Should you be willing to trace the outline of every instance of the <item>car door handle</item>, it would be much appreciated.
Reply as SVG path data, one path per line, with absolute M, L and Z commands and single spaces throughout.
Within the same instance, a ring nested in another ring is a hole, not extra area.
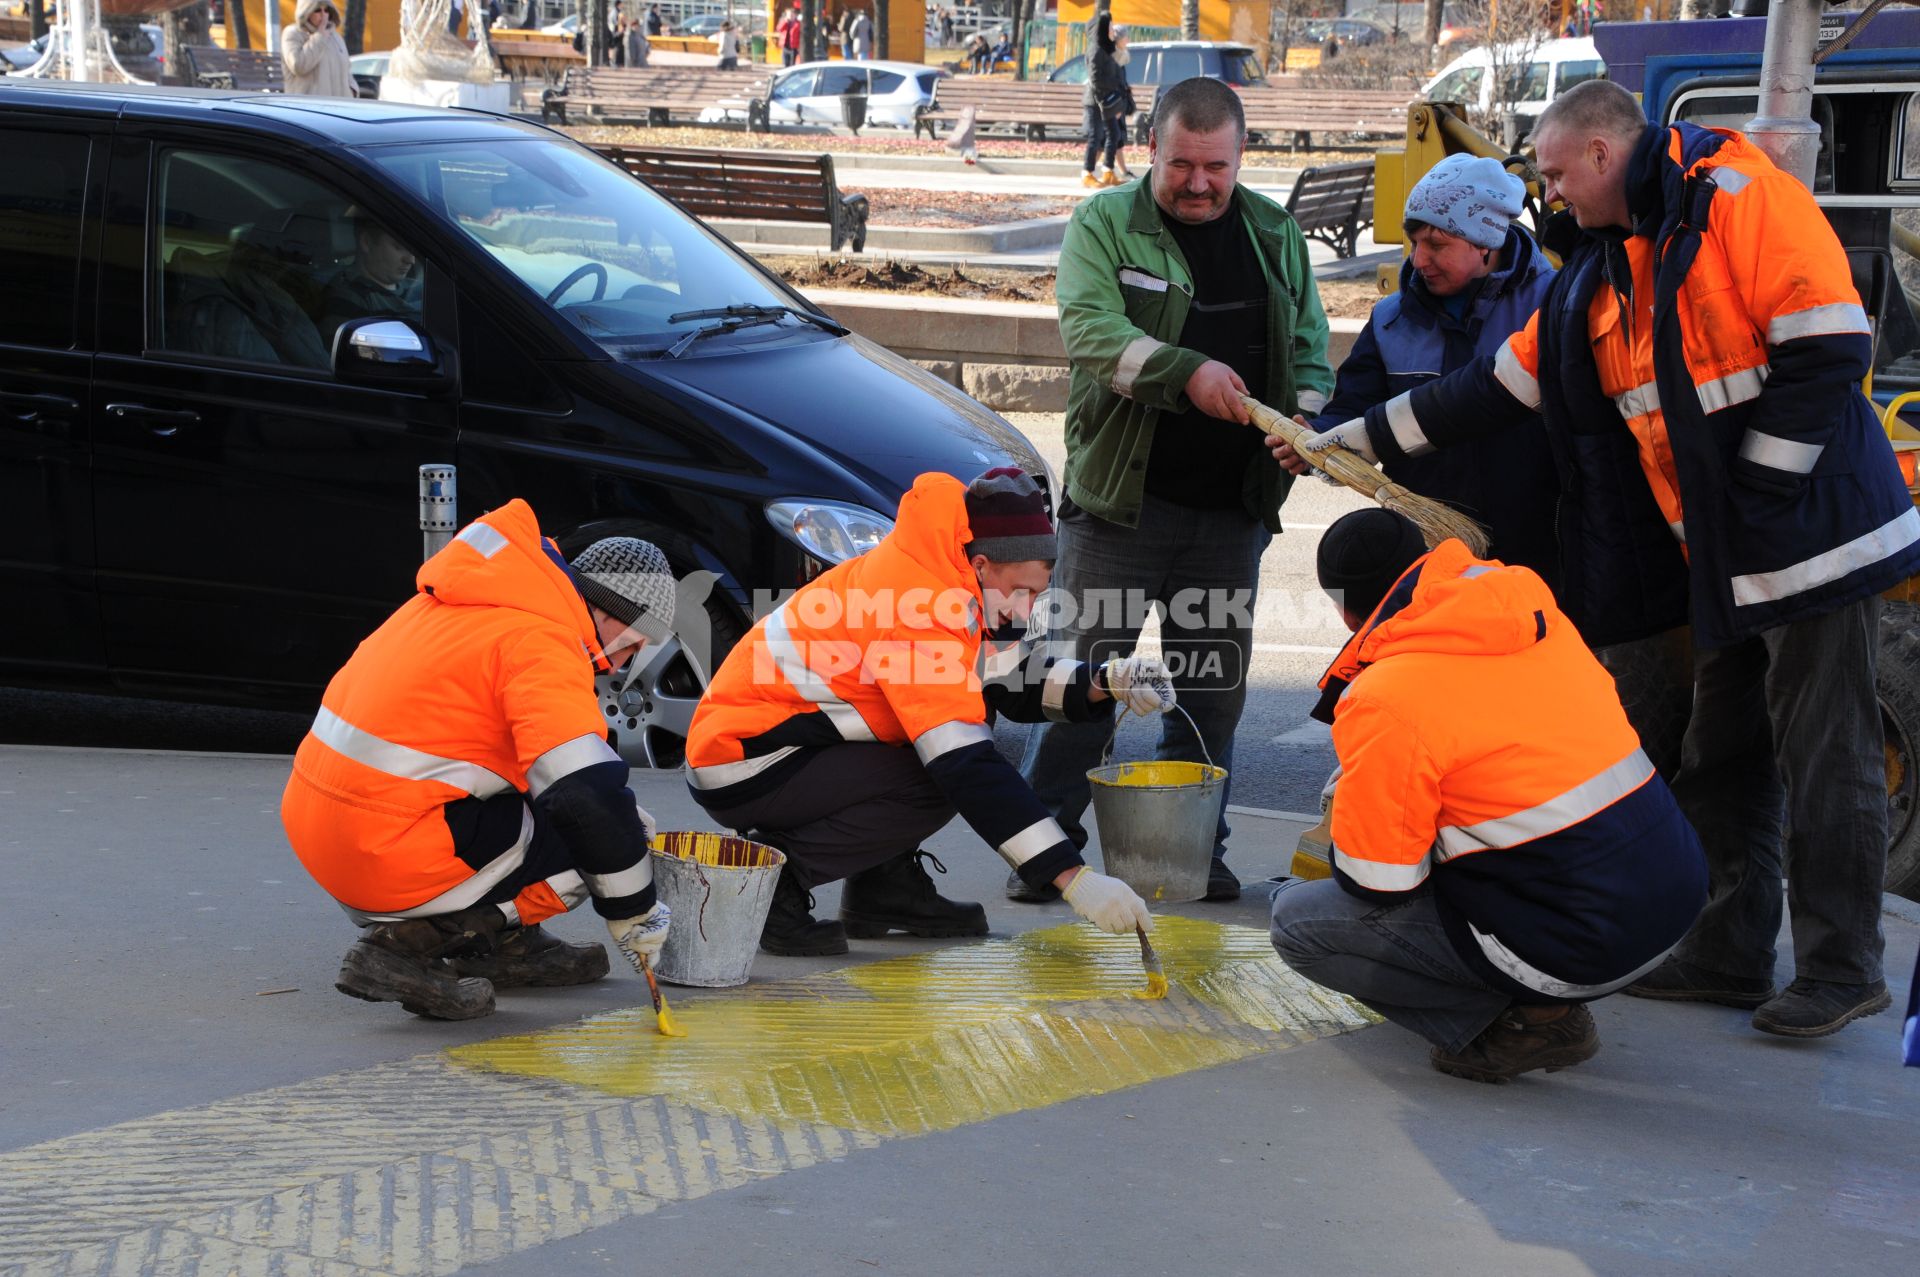
M 192 410 L 166 410 L 135 403 L 118 402 L 105 405 L 108 415 L 123 419 L 139 420 L 145 423 L 148 430 L 157 435 L 169 437 L 177 433 L 181 427 L 198 424 L 201 419 L 199 414 Z
M 0 392 L 0 404 L 22 410 L 15 419 L 22 425 L 37 424 L 45 415 L 68 416 L 77 413 L 79 405 L 73 398 L 55 394 L 20 392 Z

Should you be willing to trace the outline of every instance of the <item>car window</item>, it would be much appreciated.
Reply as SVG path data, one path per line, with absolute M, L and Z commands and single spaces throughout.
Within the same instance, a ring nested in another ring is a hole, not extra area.
M 1203 74 L 1201 51 L 1197 49 L 1166 49 L 1160 51 L 1157 83 L 1164 87 Z
M 872 70 L 870 93 L 876 96 L 890 94 L 900 89 L 905 82 L 905 77 L 898 73 L 879 70 Z
M 1487 68 L 1480 66 L 1470 66 L 1458 69 L 1442 77 L 1427 95 L 1430 101 L 1475 104 L 1479 99 L 1481 83 Z
M 413 252 L 338 192 L 287 166 L 250 156 L 182 149 L 163 152 L 159 161 L 155 225 L 150 344 L 155 350 L 322 371 L 330 366 L 329 352 L 334 331 L 348 319 L 381 316 L 419 318 L 420 280 Z
M 1920 93 L 1908 97 L 1900 116 L 1902 130 L 1898 176 L 1902 181 L 1920 179 Z
M 1222 78 L 1229 84 L 1255 84 L 1264 81 L 1257 56 L 1249 52 L 1234 50 L 1222 55 Z
M 711 317 L 689 317 L 687 313 L 736 305 L 788 307 L 793 300 L 744 263 L 726 243 L 688 218 L 642 182 L 609 163 L 570 144 L 531 138 L 517 141 L 452 143 L 381 149 L 374 158 L 436 214 L 479 245 L 541 299 L 618 357 L 655 356 L 690 328 L 711 322 Z
M 1545 102 L 1551 65 L 1545 61 L 1533 61 L 1522 67 L 1508 67 L 1503 74 L 1503 79 L 1511 85 L 1505 97 L 1509 103 Z
M 770 96 L 776 100 L 785 100 L 812 95 L 817 76 L 816 69 L 805 69 L 780 78 L 772 88 Z
M 0 172 L 8 175 L 0 185 L 0 262 L 6 278 L 6 305 L 0 305 L 0 342 L 56 349 L 72 346 L 76 308 L 76 279 L 79 263 L 89 145 L 86 135 L 8 129 L 0 132 Z
M 1604 61 L 1596 59 L 1563 62 L 1559 65 L 1555 90 L 1555 94 L 1563 93 L 1573 86 L 1590 80 L 1606 78 Z
M 867 70 L 863 67 L 830 66 L 819 70 L 817 85 L 810 96 L 839 96 L 847 94 L 864 94 L 868 92 Z
M 920 92 L 924 95 L 934 95 L 939 78 L 938 72 L 923 72 L 916 76 Z M 876 72 L 876 83 L 878 83 L 878 76 L 885 73 Z

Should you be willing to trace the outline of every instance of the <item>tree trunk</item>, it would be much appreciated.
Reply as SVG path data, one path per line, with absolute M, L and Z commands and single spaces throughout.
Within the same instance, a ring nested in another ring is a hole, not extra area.
M 185 48 L 210 44 L 211 9 L 210 0 L 198 0 L 188 6 L 167 12 L 160 20 L 166 57 L 164 82 L 184 85 L 189 83 Z
M 798 61 L 803 62 L 819 60 L 817 45 L 823 40 L 820 0 L 804 0 L 802 11 L 802 24 L 799 56 Z
M 231 34 L 231 46 L 237 49 L 247 49 L 252 47 L 245 8 L 241 0 L 227 0 L 226 9 L 227 21 Z
M 1422 38 L 1423 45 L 1431 53 L 1437 46 L 1443 22 L 1444 8 L 1444 0 L 1425 0 L 1425 5 Z
M 364 51 L 364 34 L 366 14 L 366 0 L 346 0 L 342 23 L 342 37 L 350 54 L 358 54 Z
M 1200 39 L 1199 16 L 1199 0 L 1181 0 L 1181 39 L 1186 40 L 1196 40 Z
M 37 40 L 48 33 L 48 21 L 43 0 L 28 0 L 28 13 L 30 25 L 30 39 Z
M 585 30 L 585 47 L 584 52 L 590 66 L 600 67 L 610 64 L 611 43 L 608 28 L 610 0 L 583 0 L 581 20 L 581 25 Z
M 1029 19 L 1029 0 L 1011 0 L 1009 11 L 1011 27 L 1010 35 L 1015 61 L 1014 74 L 1016 81 L 1025 81 L 1027 65 L 1026 32 Z
M 890 38 L 890 0 L 874 0 L 873 17 L 875 28 L 874 51 L 878 60 L 887 60 L 891 57 Z

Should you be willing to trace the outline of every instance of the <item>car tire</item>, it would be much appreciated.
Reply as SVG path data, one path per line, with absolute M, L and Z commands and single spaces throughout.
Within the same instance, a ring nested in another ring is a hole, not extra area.
M 747 631 L 748 621 L 717 585 L 718 577 L 696 567 L 681 538 L 639 521 L 598 521 L 557 538 L 563 554 L 570 559 L 592 542 L 610 536 L 633 536 L 653 542 L 666 554 L 679 586 L 673 637 L 666 643 L 641 652 L 638 665 L 595 678 L 596 693 L 608 725 L 610 741 L 632 768 L 675 771 L 685 762 L 685 737 L 694 711 L 715 670 Z
M 1877 692 L 1882 714 L 1887 767 L 1888 836 L 1885 890 L 1920 901 L 1920 607 L 1905 603 L 1887 603 L 1882 613 L 1877 671 Z

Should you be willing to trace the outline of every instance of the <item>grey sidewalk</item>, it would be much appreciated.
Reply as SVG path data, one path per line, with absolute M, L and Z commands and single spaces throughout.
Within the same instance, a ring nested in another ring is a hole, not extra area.
M 1610 999 L 1596 1006 L 1605 1050 L 1590 1065 L 1498 1089 L 1430 1072 L 1423 1046 L 1386 1025 L 876 1146 L 811 1145 L 779 1170 L 746 1165 L 690 1189 L 692 1168 L 674 1163 L 683 1191 L 607 1205 L 623 1191 L 543 1163 L 498 1172 L 520 1201 L 538 1200 L 565 1225 L 500 1241 L 497 1251 L 457 1252 L 435 1248 L 411 1266 L 366 1258 L 394 1239 L 350 1196 L 327 1246 L 239 1247 L 236 1238 L 293 1236 L 310 1215 L 210 1214 L 190 1231 L 154 1229 L 135 1249 L 103 1239 L 188 1208 L 159 1196 L 112 1195 L 102 1186 L 126 1181 L 163 1195 L 176 1168 L 230 1157 L 233 1177 L 258 1175 L 268 1191 L 276 1149 L 264 1140 L 327 1078 L 437 1077 L 441 1049 L 601 1017 L 644 1003 L 642 985 L 622 971 L 589 988 L 504 994 L 493 1019 L 446 1026 L 353 1001 L 330 988 L 350 928 L 301 872 L 280 835 L 277 803 L 287 759 L 0 747 L 0 883 L 13 903 L 0 988 L 0 1274 L 451 1271 L 463 1254 L 501 1257 L 475 1271 L 765 1273 L 1889 1273 L 1912 1270 L 1920 1250 L 1920 1072 L 1897 1067 L 1897 1018 L 1885 1014 L 1818 1043 L 1756 1035 L 1730 1010 Z M 553 1084 L 499 1079 L 496 1103 L 451 1110 L 424 1084 L 382 1090 L 362 1130 L 324 1155 L 349 1159 L 362 1146 L 434 1149 L 456 1132 L 524 1123 L 562 1102 Z M 997 937 L 1070 921 L 1064 906 L 1013 906 L 998 896 L 1005 869 L 961 824 L 931 843 L 950 869 L 949 892 L 986 901 Z M 965 955 L 965 945 L 858 941 L 850 959 L 811 961 L 762 957 L 755 984 L 805 977 L 908 952 Z M 1298 823 L 1243 814 L 1236 821 L 1234 861 L 1252 878 L 1284 867 Z M 394 1168 L 412 1166 L 430 1193 L 472 1191 L 475 1157 L 424 1156 L 386 1166 L 389 1205 L 413 1191 Z M 663 828 L 702 825 L 676 777 L 635 776 Z M 1888 917 L 1889 967 L 1903 997 L 1920 929 L 1909 905 Z M 1253 928 L 1264 925 L 1257 892 L 1233 906 L 1177 905 L 1161 912 Z M 185 1110 L 226 1113 L 232 1146 L 181 1135 Z M 604 938 L 591 916 L 564 918 L 555 928 L 572 938 Z M 724 1134 L 708 1121 L 674 1147 L 708 1149 Z M 79 1256 L 57 1264 L 26 1260 L 55 1244 Z M 698 1009 L 716 995 L 671 990 L 676 1006 Z M 85 1206 L 52 1207 L 64 1194 L 91 1190 Z

